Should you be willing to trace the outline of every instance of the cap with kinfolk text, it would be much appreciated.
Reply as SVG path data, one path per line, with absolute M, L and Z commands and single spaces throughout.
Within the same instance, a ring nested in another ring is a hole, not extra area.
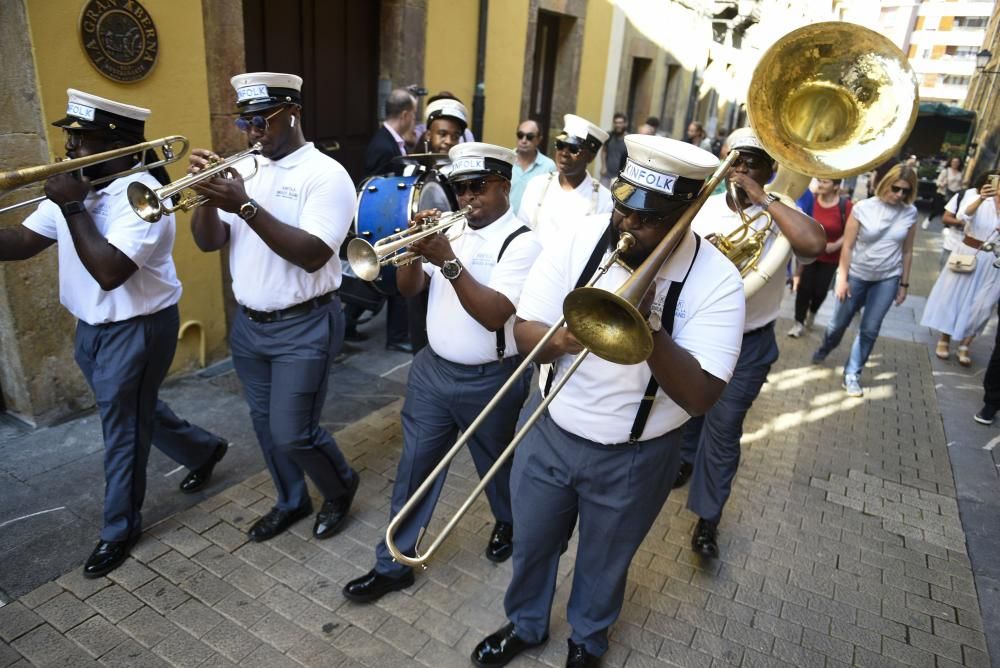
M 451 164 L 448 176 L 450 181 L 457 181 L 474 178 L 478 178 L 490 174 L 494 174 L 510 180 L 517 155 L 511 150 L 503 147 L 481 142 L 465 142 L 454 146 L 450 149 L 448 154 Z
M 434 120 L 440 118 L 449 118 L 453 119 L 459 123 L 463 132 L 464 132 L 468 124 L 468 110 L 462 103 L 454 99 L 443 98 L 435 101 L 427 105 L 425 112 L 425 125 L 429 127 Z
M 758 153 L 769 158 L 771 157 L 753 130 L 747 127 L 737 129 L 730 134 L 726 141 L 730 150 L 738 150 L 742 152 L 751 151 Z
M 593 123 L 582 117 L 572 114 L 564 114 L 564 129 L 555 140 L 588 148 L 596 154 L 609 137 L 608 133 Z
M 145 121 L 151 113 L 149 109 L 126 104 L 70 88 L 67 90 L 68 102 L 65 117 L 51 124 L 68 130 L 105 130 L 140 141 L 144 135 Z
M 691 144 L 659 136 L 631 134 L 624 138 L 627 156 L 626 163 L 620 174 L 612 184 L 611 191 L 616 202 L 627 208 L 639 211 L 669 211 L 678 209 L 694 199 L 705 182 L 719 166 L 719 160 L 711 153 Z
M 231 78 L 231 84 L 237 95 L 237 106 L 239 113 L 244 114 L 251 113 L 286 104 L 293 104 L 301 106 L 301 96 L 302 78 L 294 74 L 262 72 L 240 74 Z

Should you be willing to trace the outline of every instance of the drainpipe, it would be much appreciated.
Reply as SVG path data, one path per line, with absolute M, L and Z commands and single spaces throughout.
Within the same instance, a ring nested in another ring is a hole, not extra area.
M 476 85 L 473 100 L 472 123 L 472 131 L 477 141 L 483 141 L 483 131 L 485 100 L 485 68 L 486 54 L 487 24 L 489 9 L 489 0 L 479 0 L 478 36 L 477 41 L 476 74 Z

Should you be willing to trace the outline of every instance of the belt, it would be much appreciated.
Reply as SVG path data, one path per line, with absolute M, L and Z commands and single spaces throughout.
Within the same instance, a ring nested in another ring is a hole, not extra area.
M 963 244 L 976 249 L 980 249 L 984 242 L 969 235 L 965 235 L 963 239 Z
M 336 290 L 306 301 L 283 309 L 272 311 L 257 311 L 241 305 L 242 310 L 251 321 L 262 323 L 268 323 L 286 320 L 302 316 L 307 314 L 319 307 L 329 303 L 336 295 Z
M 761 333 L 765 331 L 773 328 L 775 321 L 772 321 L 762 326 L 749 331 L 744 332 L 743 336 L 744 338 Z

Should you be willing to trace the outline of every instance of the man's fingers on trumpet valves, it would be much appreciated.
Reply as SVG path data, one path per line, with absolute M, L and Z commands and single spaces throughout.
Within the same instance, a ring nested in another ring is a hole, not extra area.
M 220 156 L 210 150 L 197 148 L 191 151 L 189 155 L 189 166 L 187 170 L 189 174 L 195 174 L 206 168 L 211 166 L 221 160 Z

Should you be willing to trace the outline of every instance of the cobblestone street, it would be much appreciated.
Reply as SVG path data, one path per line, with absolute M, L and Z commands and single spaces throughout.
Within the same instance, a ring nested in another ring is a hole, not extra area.
M 778 322 L 782 355 L 748 418 L 741 471 L 720 528 L 721 560 L 701 564 L 688 548 L 695 517 L 684 509 L 686 489 L 673 493 L 633 563 L 624 611 L 614 628 L 604 666 L 642 666 L 990 666 L 984 626 L 929 356 L 925 344 L 882 336 L 865 372 L 865 398 L 847 398 L 840 388 L 840 368 L 847 343 L 822 367 L 808 364 L 820 332 L 795 341 L 784 336 L 790 322 Z M 247 543 L 244 530 L 271 506 L 274 492 L 264 470 L 149 528 L 126 565 L 105 578 L 85 581 L 77 568 L 0 608 L 0 665 L 245 666 L 467 666 L 473 645 L 504 623 L 502 600 L 511 565 L 495 565 L 482 556 L 493 520 L 481 499 L 415 586 L 364 607 L 343 600 L 341 585 L 372 567 L 374 546 L 386 523 L 389 491 L 401 443 L 397 399 L 340 430 L 335 437 L 363 477 L 351 520 L 343 534 L 324 542 L 312 540 L 310 520 L 299 522 L 290 533 L 263 544 Z M 563 560 L 549 643 L 511 665 L 563 665 L 569 628 L 565 618 L 575 543 Z M 436 520 L 457 507 L 476 478 L 469 456 L 463 454 L 452 468 Z

